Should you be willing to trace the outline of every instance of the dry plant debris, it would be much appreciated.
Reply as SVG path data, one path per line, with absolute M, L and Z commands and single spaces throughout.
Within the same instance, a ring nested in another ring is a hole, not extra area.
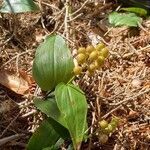
M 29 90 L 29 84 L 27 80 L 28 79 L 30 78 L 24 73 L 24 77 L 23 75 L 23 71 L 22 74 L 22 75 L 18 73 L 18 75 L 12 72 L 9 72 L 4 70 L 0 70 L 0 84 L 8 88 L 18 94 L 23 95 L 27 94 L 27 93 Z
M 94 0 L 66 1 L 43 0 L 41 1 L 36 1 L 42 9 L 42 13 L 32 14 L 17 14 L 17 23 L 10 14 L 0 15 L 0 66 L 1 70 L 0 79 L 1 86 L 0 87 L 0 149 L 5 150 L 23 150 L 31 134 L 37 127 L 41 119 L 41 115 L 36 110 L 33 105 L 32 100 L 35 95 L 41 95 L 43 94 L 39 88 L 35 85 L 34 81 L 30 82 L 28 76 L 24 78 L 14 75 L 19 73 L 19 70 L 24 70 L 28 75 L 32 74 L 31 69 L 36 47 L 38 46 L 47 34 L 57 33 L 66 38 L 73 54 L 76 53 L 76 49 L 80 46 L 85 46 L 92 43 L 104 42 L 110 48 L 110 55 L 105 64 L 100 71 L 97 71 L 93 77 L 89 77 L 85 74 L 79 77 L 76 81 L 85 92 L 87 96 L 89 105 L 88 119 L 89 127 L 90 139 L 82 145 L 82 149 L 122 150 L 120 149 L 135 150 L 148 150 L 150 147 L 150 44 L 150 20 L 147 18 L 139 29 L 130 29 L 125 27 L 111 28 L 107 22 L 107 14 L 113 10 L 116 6 L 115 2 L 111 0 L 102 0 L 98 1 Z M 98 127 L 98 122 L 103 119 L 110 121 L 113 115 L 120 118 L 120 122 L 118 128 L 109 138 L 105 144 L 100 143 L 97 135 L 94 134 Z M 10 82 L 5 82 L 6 74 L 10 77 Z M 12 75 L 7 74 L 12 70 L 16 72 L 16 73 Z M 18 85 L 21 79 L 21 87 L 18 92 Z M 29 90 L 28 95 L 23 94 L 27 90 Z M 3 69 L 7 70 L 5 73 Z

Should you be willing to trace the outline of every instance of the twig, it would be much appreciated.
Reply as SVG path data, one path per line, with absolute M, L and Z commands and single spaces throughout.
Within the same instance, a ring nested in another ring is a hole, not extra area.
M 79 14 L 73 18 L 68 21 L 69 22 L 73 21 L 83 15 L 83 13 L 81 13 Z
M 10 41 L 11 41 L 16 34 L 17 30 L 17 25 L 16 27 L 17 22 L 17 18 L 16 15 L 12 15 L 12 16 L 14 20 L 14 26 L 12 35 L 3 43 L 0 45 L 0 47 L 4 46 L 5 45 Z
M 60 35 L 69 42 L 69 43 L 74 44 L 74 41 L 72 41 L 68 38 L 66 37 L 62 34 L 58 32 L 55 32 L 59 35 Z
M 120 105 L 116 107 L 103 116 L 102 119 L 103 119 L 107 118 L 110 114 L 114 112 L 118 109 L 121 108 L 123 103 L 125 103 L 129 102 L 129 101 L 134 99 L 135 98 L 147 93 L 150 92 L 150 89 L 147 90 L 142 92 L 132 97 L 127 98 L 124 100 L 116 104 L 118 105 Z
M 54 5 L 46 3 L 47 2 L 42 2 L 41 0 L 41 3 L 52 8 L 57 10 L 58 12 L 59 10 L 59 8 Z
M 22 118 L 24 118 L 36 113 L 37 113 L 37 110 L 33 110 L 27 113 L 22 115 Z
M 135 98 L 139 97 L 140 96 L 149 92 L 150 92 L 150 89 L 146 90 L 131 97 L 127 98 L 122 101 L 115 104 L 113 105 L 115 106 L 119 105 L 134 99 Z
M 92 120 L 91 124 L 90 135 L 94 134 L 93 133 L 93 127 L 96 119 L 95 118 L 95 112 L 93 112 L 92 115 Z M 91 149 L 92 141 L 92 136 L 89 140 L 88 149 L 90 150 Z
M 3 42 L 0 46 L 1 47 L 5 45 L 10 41 L 11 41 L 15 34 L 14 32 L 15 32 L 14 30 L 12 34 L 4 43 Z
M 1 134 L 0 137 L 2 137 L 10 127 L 16 120 L 19 116 L 21 114 L 19 113 L 18 112 L 17 116 L 14 117 L 14 118 L 8 125 L 5 129 Z
M 102 119 L 103 119 L 107 118 L 110 114 L 114 112 L 118 109 L 122 107 L 122 105 L 119 105 L 119 106 L 113 109 L 103 116 L 102 115 Z
M 19 74 L 19 64 L 18 66 L 19 62 L 19 54 L 17 54 L 16 59 L 16 72 L 18 76 Z
M 11 59 L 9 60 L 1 66 L 0 65 L 0 69 L 4 67 L 12 61 L 18 57 L 18 55 L 21 56 L 30 52 L 33 52 L 33 50 L 29 50 L 25 52 L 23 52 L 15 56 Z
M 137 49 L 137 52 L 144 51 L 149 51 L 150 45 L 148 45 L 139 49 Z
M 64 25 L 65 27 L 63 35 L 64 34 L 65 34 L 67 39 L 68 39 L 69 35 L 68 28 L 68 24 L 69 10 L 69 0 L 66 0 L 65 8 L 66 8 L 65 14 Z
M 138 23 L 139 27 L 149 35 L 150 34 L 149 31 L 144 28 L 141 23 Z
M 2 139 L 0 139 L 0 146 L 1 146 L 7 143 L 8 142 L 9 142 L 18 138 L 24 136 L 23 134 L 16 134 L 8 137 L 6 137 Z
M 57 32 L 59 32 L 62 28 L 64 25 L 64 21 L 58 29 Z
M 86 0 L 80 8 L 70 15 L 72 16 L 76 14 L 81 10 L 82 10 L 82 8 L 86 5 L 89 0 Z
M 21 147 L 25 149 L 26 147 L 26 143 L 18 142 L 14 141 L 16 142 L 11 143 L 10 146 L 17 146 Z

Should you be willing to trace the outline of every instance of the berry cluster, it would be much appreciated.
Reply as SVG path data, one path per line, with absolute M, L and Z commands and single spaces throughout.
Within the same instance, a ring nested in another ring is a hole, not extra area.
M 119 118 L 115 117 L 111 119 L 110 123 L 109 123 L 105 120 L 100 121 L 99 124 L 100 131 L 99 134 L 99 139 L 101 143 L 106 143 L 108 139 L 108 135 L 116 130 L 117 127 L 119 122 Z
M 82 73 L 82 72 L 86 72 L 86 71 L 90 74 L 92 74 L 101 67 L 104 63 L 105 57 L 106 59 L 109 53 L 108 48 L 102 43 L 100 43 L 95 46 L 97 47 L 95 47 L 92 45 L 90 45 L 85 48 L 86 47 L 81 47 L 77 50 L 77 54 L 75 58 L 77 60 L 77 64 L 74 68 L 74 70 L 73 70 L 75 75 L 78 75 Z

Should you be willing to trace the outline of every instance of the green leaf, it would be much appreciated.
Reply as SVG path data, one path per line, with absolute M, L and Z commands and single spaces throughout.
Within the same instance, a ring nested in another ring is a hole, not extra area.
M 64 142 L 64 140 L 60 138 L 56 143 L 56 144 L 50 147 L 48 147 L 41 150 L 58 150 Z
M 35 98 L 34 101 L 34 103 L 37 108 L 38 109 L 49 117 L 50 117 L 57 121 L 61 119 L 59 119 L 60 117 L 60 112 L 57 106 L 56 101 L 52 98 L 48 98 L 45 100 L 39 98 Z M 61 122 L 60 120 L 59 122 Z
M 123 10 L 123 11 L 135 13 L 140 16 L 146 16 L 147 14 L 147 10 L 143 9 L 144 8 L 133 7 L 129 7 L 127 8 L 122 8 L 119 10 Z
M 147 9 L 147 10 L 150 9 L 150 1 L 148 0 L 117 0 L 120 1 L 126 5 L 131 6 L 139 7 Z
M 41 150 L 58 150 L 53 147 L 48 147 Z
M 110 14 L 109 17 L 109 23 L 115 26 L 122 26 L 137 27 L 138 25 L 138 24 L 142 22 L 142 19 L 135 14 L 133 13 L 126 13 L 128 14 L 124 13 L 120 13 L 114 12 Z
M 33 134 L 29 141 L 27 148 L 27 150 L 42 150 L 44 148 L 53 146 L 58 140 L 60 137 L 49 123 L 46 119 L 45 121 L 43 121 L 39 127 Z
M 60 138 L 56 143 L 55 146 L 55 148 L 59 149 L 64 142 L 64 140 Z
M 77 87 L 73 85 L 69 84 L 60 83 L 56 88 L 55 91 L 55 93 L 57 105 L 63 117 L 64 122 L 66 123 L 66 127 L 69 131 L 73 142 L 74 148 L 75 149 L 76 149 L 81 146 L 80 145 L 83 139 L 85 132 L 85 131 L 87 128 L 87 124 L 86 120 L 87 116 L 87 105 L 86 98 L 82 91 Z
M 48 122 L 52 125 L 55 131 L 64 139 L 70 138 L 70 136 L 68 130 L 64 127 L 63 118 L 61 115 L 56 103 L 55 99 L 49 98 L 45 99 L 47 100 L 38 99 L 40 98 L 35 98 L 34 101 L 34 103 L 37 108 L 38 109 L 49 117 L 48 119 L 47 117 Z
M 0 10 L 1 13 L 21 13 L 25 12 L 38 11 L 39 9 L 39 7 L 32 1 L 34 0 L 4 0 L 4 2 Z
M 67 149 L 68 150 L 73 150 L 73 146 L 74 145 L 70 144 Z
M 61 139 L 62 137 L 65 141 L 65 139 L 69 139 L 70 137 L 69 131 L 63 126 L 63 123 L 60 123 L 51 118 L 48 118 L 49 123 L 53 126 L 54 130 L 60 135 Z M 58 121 L 59 121 L 59 120 L 58 119 Z
M 59 149 L 55 148 L 55 146 L 50 146 L 52 147 L 48 147 L 41 150 L 57 150 Z
M 67 47 L 65 41 L 61 36 L 57 35 L 50 35 L 52 36 L 48 36 L 45 40 L 38 48 L 36 52 L 36 53 L 33 65 L 33 76 L 38 85 L 45 91 L 52 90 L 56 87 L 55 86 L 61 82 L 67 83 L 71 78 L 73 75 L 73 69 L 74 65 L 70 50 Z

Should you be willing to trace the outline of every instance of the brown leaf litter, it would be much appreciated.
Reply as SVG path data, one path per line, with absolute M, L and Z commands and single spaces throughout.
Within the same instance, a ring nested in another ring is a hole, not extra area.
M 31 84 L 30 78 L 25 72 L 21 71 L 20 72 L 19 74 L 12 71 L 0 70 L 0 84 L 4 86 L 18 94 L 23 95 L 27 94 L 29 91 L 29 83 Z
M 103 0 L 97 1 L 98 5 L 92 2 L 82 0 L 80 1 L 69 1 L 72 8 L 73 15 L 67 17 L 67 27 L 65 21 L 65 5 L 61 1 L 47 0 L 43 0 L 41 4 L 43 10 L 43 14 L 22 14 L 16 16 L 18 20 L 17 25 L 17 30 L 13 38 L 11 37 L 14 25 L 13 18 L 7 14 L 2 16 L 0 19 L 0 50 L 0 63 L 1 67 L 0 82 L 9 89 L 5 89 L 3 86 L 0 86 L 0 108 L 1 112 L 0 119 L 0 130 L 1 134 L 0 139 L 3 139 L 13 135 L 15 137 L 18 132 L 19 135 L 25 134 L 25 136 L 10 141 L 3 145 L 3 150 L 23 150 L 31 134 L 37 127 L 40 121 L 41 116 L 34 107 L 32 101 L 34 96 L 41 95 L 41 91 L 34 83 L 30 77 L 35 50 L 45 35 L 55 32 L 64 36 L 68 42 L 71 49 L 75 50 L 80 46 L 84 46 L 92 43 L 93 37 L 99 38 L 94 41 L 103 41 L 110 48 L 110 55 L 105 64 L 94 76 L 89 78 L 85 75 L 80 77 L 77 82 L 85 92 L 88 99 L 89 109 L 88 115 L 89 131 L 90 137 L 88 142 L 82 144 L 82 149 L 84 150 L 88 149 L 115 150 L 127 149 L 128 150 L 148 150 L 150 146 L 150 123 L 150 69 L 150 35 L 150 23 L 149 18 L 145 20 L 139 29 L 130 29 L 125 27 L 109 28 L 107 20 L 107 14 L 113 10 L 116 6 L 115 2 L 110 0 L 106 1 Z M 100 143 L 96 134 L 94 134 L 97 129 L 99 120 L 104 119 L 110 121 L 114 115 L 120 118 L 120 123 L 117 130 L 109 136 L 108 142 L 105 145 Z M 12 93 L 8 90 L 12 90 L 18 94 Z M 89 37 L 89 33 L 92 33 L 92 38 Z M 17 72 L 12 72 L 9 70 L 17 70 Z M 23 72 L 19 70 L 25 70 Z

